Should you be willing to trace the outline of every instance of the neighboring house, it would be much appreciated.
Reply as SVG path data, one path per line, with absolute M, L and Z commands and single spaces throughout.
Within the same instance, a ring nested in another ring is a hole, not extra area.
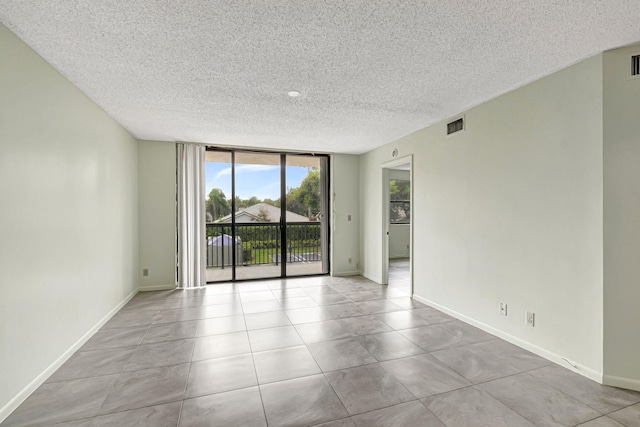
M 264 203 L 259 203 L 249 207 L 240 209 L 235 214 L 235 223 L 261 222 L 279 222 L 280 220 L 281 208 Z M 310 222 L 309 218 L 290 211 L 286 211 L 286 222 Z M 214 221 L 216 223 L 231 223 L 231 214 Z

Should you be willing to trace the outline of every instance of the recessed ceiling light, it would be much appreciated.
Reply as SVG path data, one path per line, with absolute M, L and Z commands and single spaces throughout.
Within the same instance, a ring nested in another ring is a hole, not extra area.
M 298 97 L 302 94 L 298 91 L 292 90 L 294 91 L 289 91 L 288 94 L 290 97 Z

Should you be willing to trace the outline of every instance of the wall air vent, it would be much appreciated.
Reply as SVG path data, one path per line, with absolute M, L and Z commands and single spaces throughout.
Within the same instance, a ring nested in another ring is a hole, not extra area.
M 462 117 L 447 124 L 447 135 L 450 135 L 457 132 L 464 130 L 464 117 Z
M 634 55 L 632 56 L 631 57 L 631 76 L 640 76 L 640 55 Z

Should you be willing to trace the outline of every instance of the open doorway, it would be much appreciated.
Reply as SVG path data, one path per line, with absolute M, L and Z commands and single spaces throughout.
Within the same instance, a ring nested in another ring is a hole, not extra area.
M 412 193 L 412 157 L 406 157 L 383 164 L 383 213 L 384 222 L 383 229 L 384 233 L 383 246 L 383 278 L 390 287 L 411 295 L 413 294 L 412 277 Z

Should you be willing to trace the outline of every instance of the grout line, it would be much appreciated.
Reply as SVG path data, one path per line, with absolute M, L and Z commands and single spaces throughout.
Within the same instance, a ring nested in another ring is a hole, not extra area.
M 181 402 L 180 407 L 176 424 L 176 427 L 177 427 L 181 424 L 180 423 L 182 416 L 184 405 L 184 398 Z
M 164 401 L 157 403 L 148 404 L 138 407 L 115 411 L 97 415 L 91 418 L 94 418 L 118 414 L 131 411 L 134 411 L 147 408 L 152 408 L 150 407 L 165 405 L 178 402 L 183 402 L 183 399 L 178 398 L 172 400 Z M 56 424 L 50 427 L 54 427 L 58 424 Z
M 105 394 L 105 396 L 100 405 L 95 416 L 99 416 L 101 410 L 104 404 L 111 393 L 120 379 L 124 372 L 124 369 L 130 361 L 133 356 L 139 347 L 141 342 L 151 326 L 151 322 L 147 327 L 147 329 L 136 346 L 136 350 L 133 351 L 130 356 L 126 363 L 122 365 L 121 371 L 117 374 L 118 376 L 116 380 L 114 381 Z M 119 312 L 123 310 L 121 309 Z
M 193 362 L 193 356 L 195 352 L 195 345 L 198 338 L 204 338 L 198 336 L 183 338 L 173 338 L 173 337 L 160 341 L 142 344 L 150 329 L 160 325 L 166 325 L 176 323 L 196 322 L 197 326 L 199 327 L 202 320 L 208 320 L 206 319 L 194 319 L 192 320 L 181 320 L 159 323 L 151 323 L 147 325 L 145 333 L 142 336 L 137 344 L 130 346 L 123 346 L 104 349 L 85 350 L 87 351 L 114 350 L 131 347 L 135 347 L 135 350 L 131 354 L 127 362 L 123 364 L 123 368 L 119 373 L 109 374 L 107 375 L 118 375 L 118 378 L 109 389 L 105 395 L 105 397 L 98 410 L 98 411 L 103 407 L 104 403 L 122 374 L 134 372 L 142 370 L 171 366 L 181 365 L 185 363 L 178 363 L 166 365 L 147 367 L 132 371 L 124 371 L 124 369 L 131 360 L 136 352 L 143 346 L 165 343 L 180 340 L 193 340 L 194 342 L 191 352 L 191 356 L 189 360 L 189 368 L 186 376 L 182 399 L 167 402 L 157 403 L 125 410 L 120 412 L 124 412 L 154 406 L 180 401 L 181 403 L 178 419 L 178 423 L 180 422 L 189 379 Z M 233 293 L 221 294 L 213 294 L 209 295 L 205 294 L 193 295 L 183 295 L 182 298 L 197 298 L 209 296 L 234 294 L 238 296 L 240 300 L 240 306 L 242 310 L 243 322 L 245 328 L 243 331 L 227 332 L 222 334 L 206 335 L 211 336 L 223 335 L 240 332 L 245 332 L 250 348 L 253 364 L 256 382 L 260 395 L 263 408 L 263 413 L 266 422 L 266 410 L 265 410 L 261 387 L 262 385 L 275 384 L 279 382 L 285 381 L 317 375 L 317 374 L 304 375 L 299 377 L 276 381 L 265 384 L 260 384 L 258 380 L 255 358 L 255 354 L 249 338 L 249 332 L 247 329 L 246 315 L 270 313 L 271 312 L 248 313 L 244 313 L 244 306 L 241 297 L 241 291 Z M 317 361 L 309 349 L 309 345 L 303 340 L 296 326 L 307 324 L 331 321 L 338 321 L 342 319 L 349 319 L 365 317 L 373 317 L 377 318 L 387 313 L 393 313 L 391 312 L 383 312 L 381 313 L 366 313 L 343 317 L 335 317 L 328 319 L 324 319 L 316 322 L 312 322 L 284 325 L 285 326 L 293 326 L 298 338 L 300 338 L 305 348 L 309 353 L 320 370 L 324 378 L 330 385 L 334 393 L 339 399 L 344 407 L 344 404 L 327 378 L 327 373 L 333 372 L 345 369 L 350 369 L 377 364 L 382 366 L 380 361 L 373 362 L 347 368 L 339 369 L 331 371 L 323 371 L 319 366 Z M 340 291 L 334 288 L 329 284 L 322 284 L 314 287 L 328 287 L 334 289 L 337 295 L 341 295 L 349 300 L 351 302 L 341 302 L 330 304 L 318 305 L 319 308 L 324 308 L 328 306 L 333 306 L 343 304 L 356 304 L 365 303 L 369 301 L 387 301 L 393 303 L 390 299 L 395 298 L 410 298 L 410 296 L 394 296 L 390 298 L 384 295 L 370 300 L 354 301 L 350 299 L 345 295 L 354 292 L 372 292 L 372 288 L 357 290 L 346 290 Z M 194 308 L 198 308 L 203 311 L 203 307 L 219 305 L 220 304 L 204 304 L 204 299 L 199 305 L 175 308 L 157 308 L 153 309 L 146 307 L 140 308 L 137 312 L 144 312 L 149 311 L 154 312 L 153 317 L 162 312 L 170 310 L 180 310 Z M 415 396 L 411 391 L 407 389 L 416 399 L 391 405 L 365 412 L 366 413 L 395 406 L 406 403 L 416 401 L 421 404 L 420 399 Z M 433 353 L 425 350 L 425 353 L 421 353 L 417 355 L 409 355 L 392 359 L 386 360 L 384 362 L 403 359 Z M 367 336 L 365 335 L 349 336 L 351 337 L 333 339 L 319 342 L 318 343 L 323 343 L 345 339 L 352 339 L 356 340 L 360 336 Z M 315 299 L 305 290 L 312 287 L 296 287 L 290 289 L 301 289 L 317 304 L 316 298 L 321 299 L 317 295 Z M 276 296 L 276 300 L 280 306 L 280 310 L 272 311 L 274 313 L 279 312 L 288 317 L 287 313 Z M 105 331 L 124 329 L 132 329 L 139 328 L 139 326 L 133 327 L 129 326 L 122 328 L 114 328 L 106 329 Z M 500 378 L 505 378 L 511 376 L 543 368 L 542 366 Z M 475 387 L 486 382 L 497 380 L 494 379 L 480 383 L 473 384 L 456 390 L 464 389 L 471 387 Z M 417 308 L 404 309 L 403 307 L 398 306 L 399 310 L 394 312 L 410 312 Z M 379 321 L 390 327 L 395 332 L 397 332 L 404 329 L 396 329 L 382 320 Z M 436 359 L 438 363 L 450 370 L 457 373 L 454 369 L 444 364 Z M 127 310 L 125 305 L 119 312 L 133 310 L 137 309 L 134 307 Z M 430 324 L 427 326 L 438 326 L 443 322 Z M 396 379 L 406 390 L 406 386 L 396 378 Z M 275 298 L 275 294 L 273 290 L 269 290 L 272 294 Z M 219 357 L 211 359 L 203 359 L 206 360 L 212 360 L 219 359 Z M 620 408 L 610 412 L 614 412 L 625 408 Z M 222 356 L 225 357 L 234 357 L 238 355 L 232 355 L 230 356 Z M 229 305 L 234 305 L 237 303 L 226 303 Z M 637 403 L 634 403 L 627 406 L 632 406 Z M 267 328 L 256 329 L 256 330 L 267 329 Z M 393 374 L 388 374 L 395 378 Z M 371 336 L 376 334 L 367 334 Z M 75 354 L 81 352 L 78 350 Z M 219 393 L 210 393 L 214 395 Z M 231 316 L 222 316 L 225 317 L 233 317 Z M 119 412 L 111 412 L 111 414 Z M 407 329 L 414 329 L 412 328 L 404 328 Z M 271 349 L 274 350 L 281 350 L 279 349 Z M 84 377 L 87 378 L 94 378 L 92 377 Z M 353 416 L 349 415 L 346 418 Z M 465 378 L 465 377 L 458 373 L 458 374 Z M 166 302 L 168 300 L 162 300 Z M 214 319 L 218 318 L 210 318 Z M 84 378 L 76 378 L 80 379 Z M 226 390 L 230 391 L 234 390 Z
M 197 336 L 192 339 L 194 340 L 190 358 L 189 359 L 189 369 L 186 376 L 184 389 L 183 392 L 182 396 L 183 396 L 181 409 L 180 412 L 180 418 L 182 414 L 182 408 L 184 404 L 184 400 L 186 399 L 186 391 L 188 387 L 189 381 L 190 376 L 194 361 L 193 362 L 193 357 L 194 355 L 197 342 Z M 197 328 L 196 330 L 196 335 L 197 333 Z
M 256 382 L 256 386 L 257 386 L 263 411 L 263 416 L 265 420 L 265 424 L 269 425 L 268 424 L 266 413 L 266 409 L 264 403 L 264 398 L 263 400 L 261 385 L 258 378 L 257 368 L 254 355 L 253 348 L 249 336 L 248 329 L 246 332 L 250 350 L 254 371 L 254 375 Z M 246 325 L 246 318 L 245 320 L 245 327 Z

